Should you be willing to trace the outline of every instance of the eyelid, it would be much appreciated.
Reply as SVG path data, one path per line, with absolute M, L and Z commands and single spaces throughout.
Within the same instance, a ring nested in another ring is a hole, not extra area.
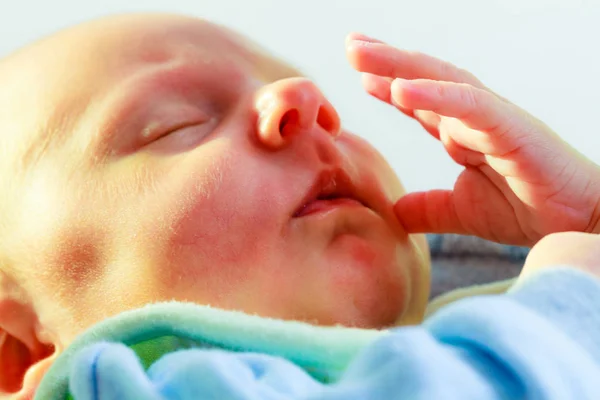
M 195 147 L 203 143 L 206 138 L 212 134 L 221 120 L 217 116 L 213 116 L 202 121 L 198 120 L 185 124 L 173 125 L 172 129 L 164 131 L 161 136 L 157 137 L 150 141 L 147 141 L 142 147 L 149 149 L 147 150 L 160 148 L 164 150 L 168 149 L 171 151 L 181 151 Z
M 200 112 L 195 112 L 193 116 L 173 118 L 152 121 L 144 127 L 141 133 L 142 138 L 146 143 L 154 141 L 182 129 L 193 126 L 201 125 L 212 120 L 212 118 L 207 114 Z

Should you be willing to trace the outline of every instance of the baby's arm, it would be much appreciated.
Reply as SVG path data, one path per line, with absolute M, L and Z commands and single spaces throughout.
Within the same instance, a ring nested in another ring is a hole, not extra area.
M 577 232 L 562 232 L 546 236 L 537 243 L 531 250 L 528 255 L 519 278 L 522 281 L 544 269 L 551 265 L 567 265 L 600 278 L 600 235 Z
M 427 131 L 441 142 L 450 156 L 465 168 L 455 183 L 453 190 L 437 190 L 408 194 L 398 201 L 395 212 L 408 231 L 469 234 L 504 243 L 531 246 L 547 234 L 566 231 L 597 232 L 600 215 L 600 168 L 568 145 L 546 125 L 515 105 L 493 92 L 470 73 L 451 64 L 425 54 L 401 50 L 362 35 L 354 34 L 347 39 L 348 58 L 355 69 L 362 72 L 365 89 L 373 96 L 394 106 L 420 123 Z

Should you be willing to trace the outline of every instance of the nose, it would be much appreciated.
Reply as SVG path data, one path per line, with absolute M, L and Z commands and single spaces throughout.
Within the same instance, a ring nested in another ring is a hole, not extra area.
M 264 87 L 257 93 L 256 102 L 256 108 L 259 114 L 257 132 L 259 140 L 265 145 L 271 148 L 277 148 L 283 146 L 294 136 L 300 133 L 319 130 L 334 137 L 340 133 L 340 119 L 335 109 L 313 82 L 305 78 L 287 78 L 270 84 Z

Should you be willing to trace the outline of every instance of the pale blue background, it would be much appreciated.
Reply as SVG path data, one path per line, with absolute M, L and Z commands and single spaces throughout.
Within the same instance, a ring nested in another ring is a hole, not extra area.
M 597 120 L 600 101 L 600 0 L 295 0 L 218 0 L 206 1 L 182 0 L 124 1 L 28 0 L 14 1 L 0 0 L 0 54 L 5 54 L 30 41 L 63 27 L 101 15 L 126 11 L 169 11 L 197 15 L 223 23 L 247 34 L 315 78 L 338 109 L 346 126 L 370 140 L 384 153 L 410 190 L 451 186 L 460 169 L 451 162 L 439 145 L 416 125 L 390 108 L 376 102 L 362 92 L 358 75 L 347 66 L 343 50 L 343 39 L 349 31 L 358 30 L 405 48 L 424 51 L 443 58 L 472 71 L 489 86 L 544 120 L 575 147 L 600 163 L 600 131 Z

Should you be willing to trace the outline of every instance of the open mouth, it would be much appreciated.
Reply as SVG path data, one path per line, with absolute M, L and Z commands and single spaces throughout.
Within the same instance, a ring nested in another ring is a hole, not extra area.
M 336 208 L 345 207 L 369 207 L 360 196 L 357 190 L 347 175 L 342 171 L 328 171 L 321 173 L 302 202 L 301 206 L 297 209 L 293 216 L 297 218 L 320 212 L 328 211 Z

